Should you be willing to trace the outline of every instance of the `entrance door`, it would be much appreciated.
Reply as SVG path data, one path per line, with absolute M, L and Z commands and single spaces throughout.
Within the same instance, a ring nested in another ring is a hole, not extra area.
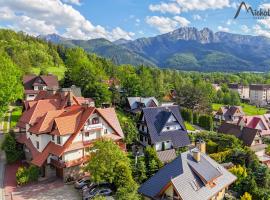
M 63 168 L 56 168 L 56 176 L 60 178 L 63 178 Z

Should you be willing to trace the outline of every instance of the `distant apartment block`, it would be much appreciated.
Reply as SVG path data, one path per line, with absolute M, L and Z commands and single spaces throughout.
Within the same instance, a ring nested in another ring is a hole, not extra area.
M 232 90 L 238 92 L 239 95 L 241 99 L 249 99 L 250 97 L 250 90 L 249 86 L 245 86 L 240 84 L 234 83 L 230 84 L 228 84 L 228 87 Z
M 270 101 L 270 85 L 262 84 L 251 84 L 250 87 L 250 103 L 255 105 L 258 106 L 263 106 L 267 105 Z

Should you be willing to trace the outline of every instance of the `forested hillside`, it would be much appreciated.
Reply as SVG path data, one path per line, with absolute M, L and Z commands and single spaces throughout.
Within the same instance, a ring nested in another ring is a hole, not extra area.
M 199 109 L 203 112 L 209 112 L 211 109 L 211 103 L 216 101 L 217 95 L 221 98 L 224 94 L 228 100 L 228 95 L 235 95 L 233 94 L 225 94 L 229 92 L 224 85 L 223 94 L 216 94 L 210 83 L 241 83 L 245 84 L 252 83 L 270 83 L 270 74 L 242 73 L 231 74 L 227 73 L 208 73 L 188 72 L 166 69 L 161 69 L 153 67 L 125 65 L 117 66 L 110 60 L 88 53 L 80 48 L 66 48 L 60 45 L 51 44 L 39 39 L 19 33 L 8 30 L 0 30 L 0 59 L 1 63 L 0 80 L 0 112 L 3 113 L 9 103 L 17 99 L 22 97 L 23 92 L 21 82 L 23 74 L 34 73 L 50 73 L 57 74 L 61 80 L 61 84 L 68 87 L 74 84 L 81 87 L 84 96 L 94 98 L 98 107 L 102 102 L 115 103 L 122 103 L 125 96 L 154 96 L 161 100 L 173 89 L 178 90 L 178 96 L 185 99 L 178 99 L 179 103 L 184 102 L 190 102 L 185 106 L 192 109 Z M 194 60 L 191 55 L 186 54 L 182 60 L 183 64 L 187 60 Z M 107 83 L 110 78 L 116 79 L 115 83 L 109 86 Z M 121 90 L 117 89 L 116 84 L 120 85 Z
M 193 27 L 182 27 L 171 32 L 151 37 L 145 37 L 134 40 L 122 40 L 111 42 L 103 38 L 88 40 L 72 40 L 53 34 L 39 37 L 48 41 L 73 47 L 76 46 L 81 47 L 87 51 L 110 59 L 114 58 L 114 63 L 119 64 L 131 64 L 136 66 L 145 65 L 157 66 L 163 68 L 176 69 L 190 71 L 198 71 L 209 72 L 213 71 L 232 72 L 252 71 L 261 72 L 269 71 L 269 60 L 270 52 L 268 47 L 270 43 L 270 39 L 266 37 L 236 34 L 225 32 L 214 32 L 208 28 L 203 28 L 201 31 Z

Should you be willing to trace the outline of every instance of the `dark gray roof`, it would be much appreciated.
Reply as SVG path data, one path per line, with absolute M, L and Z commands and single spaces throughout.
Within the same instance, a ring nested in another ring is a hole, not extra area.
M 157 152 L 157 155 L 160 161 L 163 161 L 161 162 L 165 163 L 169 162 L 175 159 L 176 157 L 176 153 L 175 149 L 171 149 L 169 150 L 161 151 Z
M 200 174 L 200 178 L 201 177 L 203 182 L 206 183 L 207 183 L 213 180 L 222 175 L 221 172 L 216 169 L 210 162 L 208 162 L 204 156 L 201 156 L 201 158 L 200 162 L 195 161 L 192 155 L 190 154 L 188 154 L 187 157 L 188 163 L 193 170 L 196 174 Z
M 79 97 L 80 97 L 82 96 L 81 92 L 81 88 L 74 85 L 73 85 L 69 88 L 63 88 L 60 90 L 65 91 L 71 91 L 72 92 L 74 96 Z
M 270 87 L 270 85 L 264 84 L 251 84 L 250 86 L 250 90 L 260 90 L 269 89 Z
M 157 173 L 144 183 L 141 186 L 138 191 L 140 193 L 146 195 L 144 196 L 152 197 L 156 196 L 172 179 L 179 176 L 184 173 L 183 172 L 182 157 L 180 156 L 178 156 L 175 160 L 161 168 Z
M 152 144 L 163 141 L 170 140 L 172 141 L 174 148 L 182 147 L 187 145 L 190 144 L 189 138 L 187 134 L 187 131 L 183 122 L 183 120 L 180 113 L 179 106 L 175 105 L 173 106 L 163 107 L 159 107 L 143 108 L 142 113 L 145 119 L 148 129 Z M 162 132 L 162 130 L 167 122 L 171 115 L 173 115 L 174 116 L 181 127 L 181 129 Z
M 251 146 L 252 143 L 257 133 L 261 131 L 252 128 L 244 127 L 241 130 L 241 127 L 235 124 L 228 123 L 224 123 L 219 127 L 218 132 L 220 133 L 233 135 L 243 141 L 243 143 L 247 146 Z
M 235 181 L 236 177 L 215 161 L 205 154 L 201 153 L 201 162 L 198 162 L 198 167 L 206 170 L 208 172 L 203 172 L 206 177 L 205 173 L 210 174 L 206 176 L 212 177 L 216 176 L 218 170 L 219 176 L 215 180 L 215 187 L 210 187 L 206 186 L 201 180 L 198 174 L 194 171 L 190 165 L 191 151 L 188 151 L 183 153 L 170 163 L 161 168 L 157 173 L 144 183 L 141 186 L 138 191 L 145 196 L 152 198 L 156 197 L 161 191 L 162 189 L 170 183 L 172 183 L 174 187 L 177 191 L 183 200 L 204 200 L 209 199 L 223 189 Z M 209 170 L 204 168 L 209 166 L 212 168 Z M 211 170 L 215 168 L 217 170 Z

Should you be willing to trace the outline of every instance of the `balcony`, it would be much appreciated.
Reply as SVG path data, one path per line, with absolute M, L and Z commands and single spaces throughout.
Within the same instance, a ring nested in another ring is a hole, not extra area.
M 84 131 L 89 131 L 97 129 L 102 129 L 102 124 L 100 123 L 96 124 L 94 124 L 86 125 L 84 127 Z
M 50 160 L 50 164 L 57 168 L 65 168 L 66 166 L 64 161 L 55 159 L 56 158 L 51 158 Z

